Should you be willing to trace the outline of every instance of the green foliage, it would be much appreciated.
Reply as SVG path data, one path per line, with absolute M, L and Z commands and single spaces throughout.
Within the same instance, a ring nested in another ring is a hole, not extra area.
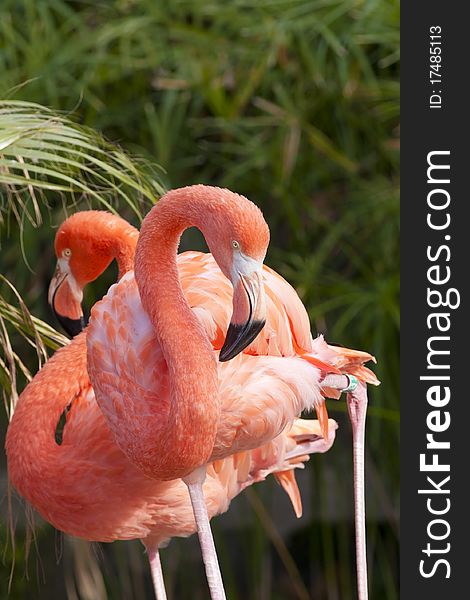
M 95 132 L 75 125 L 67 119 L 32 103 L 16 101 L 0 101 L 0 161 L 1 181 L 6 191 L 6 205 L 1 208 L 7 212 L 11 210 L 16 216 L 20 229 L 25 218 L 36 228 L 41 224 L 41 210 L 37 197 L 40 193 L 42 204 L 48 205 L 48 194 L 63 195 L 75 201 L 86 198 L 115 213 L 114 204 L 130 207 L 140 221 L 142 217 L 141 207 L 142 199 L 151 204 L 162 191 L 162 187 L 145 172 L 145 164 L 135 164 L 120 149 L 108 143 Z M 28 207 L 30 201 L 33 209 Z
M 228 2 L 185 0 L 103 0 L 98 3 L 60 0 L 3 0 L 0 5 L 0 99 L 0 217 L 1 271 L 20 293 L 24 303 L 4 280 L 0 283 L 0 380 L 8 398 L 16 381 L 19 391 L 50 350 L 64 341 L 51 327 L 46 292 L 54 264 L 53 229 L 70 212 L 90 206 L 110 206 L 136 225 L 164 189 L 199 182 L 230 187 L 260 204 L 272 230 L 268 262 L 295 286 L 308 309 L 314 332 L 325 332 L 329 341 L 370 351 L 379 360 L 375 369 L 383 385 L 371 391 L 367 445 L 369 563 L 371 574 L 371 597 L 398 599 L 398 340 L 399 324 L 398 301 L 398 118 L 399 0 L 235 0 Z M 352 500 L 350 442 L 343 403 L 330 402 L 329 409 L 341 424 L 333 451 L 311 461 L 303 487 L 309 517 L 298 532 L 276 537 L 276 523 L 259 514 L 237 534 L 221 534 L 229 516 L 214 521 L 230 598 L 299 598 L 305 587 L 313 598 L 353 598 L 355 581 L 350 506 Z M 90 580 L 111 597 L 143 597 L 149 591 L 149 578 L 139 543 L 106 546 L 99 559 L 83 545 L 64 544 L 64 577 L 54 561 L 54 531 L 40 523 L 37 543 L 48 579 L 39 585 L 33 573 L 28 587 L 23 579 L 26 557 L 18 534 L 12 597 L 90 597 Z M 163 557 L 170 588 L 177 597 L 206 597 L 203 577 L 186 550 L 194 541 L 173 542 Z M 256 499 L 235 501 L 230 514 L 250 513 L 259 495 L 270 515 L 282 498 L 268 482 L 254 491 Z M 115 276 L 111 273 L 87 292 L 89 305 L 104 292 Z M 8 545 L 2 570 L 13 562 L 13 549 Z M 185 236 L 182 245 L 196 248 L 200 240 Z M 235 560 L 232 547 L 241 549 L 244 558 Z M 248 539 L 253 550 L 244 551 Z

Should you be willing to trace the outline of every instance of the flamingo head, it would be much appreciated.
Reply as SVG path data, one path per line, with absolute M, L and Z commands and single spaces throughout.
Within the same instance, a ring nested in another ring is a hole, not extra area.
M 89 283 L 95 280 L 105 270 L 116 255 L 116 239 L 119 235 L 120 228 L 128 224 L 122 219 L 104 211 L 83 211 L 74 214 L 63 222 L 57 232 L 55 240 L 55 250 L 57 258 L 57 266 L 49 287 L 48 300 L 58 320 L 67 333 L 72 337 L 80 332 L 86 325 L 82 310 L 83 288 Z
M 242 196 L 223 190 L 223 202 L 216 205 L 203 217 L 207 220 L 204 234 L 210 250 L 222 271 L 230 280 L 233 286 L 233 312 L 225 340 L 219 356 L 220 362 L 228 361 L 244 350 L 257 336 L 264 326 L 266 319 L 266 305 L 262 274 L 263 263 L 269 242 L 269 228 L 261 212 L 257 206 Z

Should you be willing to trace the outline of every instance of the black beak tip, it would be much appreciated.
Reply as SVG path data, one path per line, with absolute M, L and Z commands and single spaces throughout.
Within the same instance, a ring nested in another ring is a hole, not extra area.
M 250 324 L 236 325 L 231 323 L 228 329 L 225 341 L 219 355 L 219 362 L 225 362 L 232 359 L 245 349 L 257 336 L 263 328 L 265 324 L 265 320 L 254 321 Z
M 56 285 L 49 303 L 53 313 L 60 324 L 67 334 L 72 338 L 79 334 L 86 327 L 87 323 L 87 319 L 82 315 L 77 319 L 72 319 L 68 317 L 62 315 L 56 311 L 55 306 L 55 298 L 58 291 L 61 285 L 64 281 L 68 275 L 65 275 L 57 285 Z
M 227 352 L 227 349 L 222 348 L 219 355 L 219 362 L 226 362 L 230 360 L 235 356 L 230 353 Z
M 69 336 L 72 338 L 79 334 L 85 328 L 87 324 L 85 319 L 82 315 L 79 319 L 71 319 L 67 317 L 61 315 L 54 310 L 53 311 L 56 317 L 61 326 Z

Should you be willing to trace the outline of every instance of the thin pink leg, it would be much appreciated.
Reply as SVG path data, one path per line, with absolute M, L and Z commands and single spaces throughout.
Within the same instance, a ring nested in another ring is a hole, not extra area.
M 365 512 L 364 448 L 366 414 L 368 401 L 366 384 L 359 382 L 355 390 L 347 394 L 347 406 L 352 427 L 353 445 L 354 479 L 355 513 L 357 575 L 358 583 L 358 600 L 367 600 L 368 596 L 367 566 L 366 547 Z
M 157 600 L 167 600 L 167 597 L 164 582 L 162 569 L 159 552 L 158 546 L 154 548 L 147 548 L 151 571 L 155 594 Z
M 202 487 L 206 474 L 206 467 L 200 467 L 183 479 L 188 488 L 190 496 L 198 532 L 199 540 L 207 577 L 208 584 L 212 600 L 226 600 L 224 588 L 209 520 Z
M 331 375 L 326 376 L 322 382 L 322 386 L 346 391 L 352 381 L 357 381 L 357 386 L 354 390 L 347 393 L 347 401 L 348 411 L 352 427 L 353 445 L 354 487 L 355 521 L 356 543 L 356 559 L 358 594 L 358 600 L 368 600 L 368 594 L 365 517 L 365 489 L 364 466 L 364 447 L 366 414 L 368 401 L 366 384 L 346 375 Z

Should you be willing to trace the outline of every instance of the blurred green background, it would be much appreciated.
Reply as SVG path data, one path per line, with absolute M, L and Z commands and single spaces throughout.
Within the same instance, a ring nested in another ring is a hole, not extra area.
M 99 132 L 139 159 L 137 166 L 167 189 L 200 182 L 228 187 L 249 197 L 261 207 L 272 231 L 268 262 L 295 286 L 309 312 L 313 333 L 324 332 L 328 341 L 369 351 L 379 359 L 374 369 L 383 385 L 370 391 L 366 457 L 370 598 L 398 599 L 399 445 L 398 347 L 399 327 L 399 124 L 399 0 L 284 0 L 234 1 L 158 0 L 73 1 L 57 0 L 2 0 L 0 7 L 0 98 L 42 103 Z M 355 599 L 355 577 L 351 437 L 344 402 L 330 402 L 328 411 L 340 424 L 336 444 L 328 454 L 315 456 L 298 478 L 304 500 L 304 517 L 297 522 L 283 493 L 273 481 L 262 483 L 236 499 L 227 514 L 212 521 L 229 599 Z M 14 499 L 15 545 L 8 536 L 8 506 L 5 461 L 2 457 L 0 597 L 89 599 L 153 597 L 146 559 L 140 542 L 92 545 L 63 536 L 36 517 L 35 536 L 27 532 L 32 517 Z M 70 212 L 88 206 L 92 198 L 64 193 L 44 192 L 39 201 L 43 222 L 39 225 L 27 186 L 14 198 L 2 187 L 0 213 L 1 271 L 18 289 L 32 313 L 56 326 L 47 306 L 47 287 L 54 267 L 53 228 Z M 208 595 L 195 537 L 172 542 L 162 557 L 170 597 L 200 599 Z M 15 350 L 33 374 L 37 368 L 36 354 L 14 330 L 9 331 Z M 88 308 L 117 276 L 115 268 L 87 291 Z M 121 214 L 138 226 L 136 214 L 116 196 L 112 201 Z M 203 248 L 200 236 L 192 232 L 184 235 L 183 248 Z M 0 292 L 13 303 L 13 297 L 4 284 Z M 0 175 L 5 174 L 6 162 L 0 159 Z M 2 439 L 8 418 L 2 418 Z M 9 578 L 13 562 L 14 568 L 8 597 Z

